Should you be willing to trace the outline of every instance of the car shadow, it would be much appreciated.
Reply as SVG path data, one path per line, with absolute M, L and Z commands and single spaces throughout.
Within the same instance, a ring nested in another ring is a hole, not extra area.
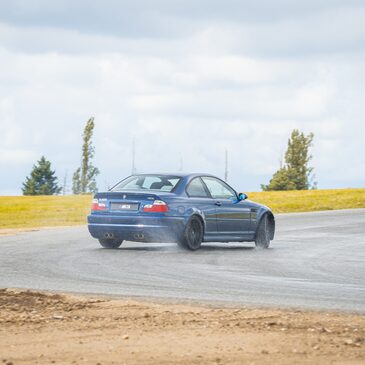
M 210 251 L 250 251 L 255 250 L 255 246 L 226 245 L 221 245 L 203 244 L 200 249 L 194 251 L 186 250 L 175 245 L 145 245 L 121 247 L 117 249 L 119 251 L 144 251 L 148 252 L 157 251 L 165 251 L 187 253 L 196 253 Z
M 253 250 L 256 248 L 253 246 L 236 246 L 238 245 L 233 246 L 227 245 L 228 246 L 218 245 L 202 245 L 200 249 L 202 251 L 221 251 L 244 250 L 251 251 L 249 250 Z

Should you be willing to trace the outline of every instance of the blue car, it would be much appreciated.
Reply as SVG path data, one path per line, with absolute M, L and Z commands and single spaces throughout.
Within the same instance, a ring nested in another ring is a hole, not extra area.
M 128 177 L 117 184 L 107 192 L 100 192 L 95 195 L 92 204 L 91 213 L 88 217 L 88 228 L 91 235 L 99 241 L 103 248 L 118 248 L 124 240 L 143 242 L 176 242 L 179 246 L 191 250 L 198 250 L 203 242 L 242 242 L 253 241 L 259 248 L 268 248 L 275 232 L 275 221 L 274 216 L 270 209 L 257 203 L 247 200 L 247 195 L 243 193 L 238 193 L 226 183 L 217 177 L 207 174 L 178 174 L 139 174 Z

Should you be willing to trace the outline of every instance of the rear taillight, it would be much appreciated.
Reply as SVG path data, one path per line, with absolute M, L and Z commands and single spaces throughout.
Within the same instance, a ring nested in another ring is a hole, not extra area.
M 150 204 L 144 205 L 143 211 L 146 212 L 168 212 L 169 209 L 167 204 L 164 202 L 160 200 L 156 200 L 152 203 L 154 204 Z
M 93 199 L 91 209 L 93 211 L 103 211 L 107 209 L 106 204 L 105 202 L 102 202 L 97 199 Z

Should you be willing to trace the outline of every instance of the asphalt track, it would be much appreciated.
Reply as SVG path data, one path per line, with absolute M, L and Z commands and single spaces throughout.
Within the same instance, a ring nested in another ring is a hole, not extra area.
M 14 287 L 88 293 L 108 294 L 206 302 L 247 305 L 325 309 L 365 312 L 365 209 L 277 215 L 277 236 L 268 250 L 256 250 L 251 243 L 210 244 L 206 242 L 198 252 L 185 251 L 172 244 L 146 244 L 126 242 L 117 250 L 100 249 L 98 242 L 90 237 L 85 227 L 65 228 L 24 233 L 11 236 L 0 236 L 0 287 Z

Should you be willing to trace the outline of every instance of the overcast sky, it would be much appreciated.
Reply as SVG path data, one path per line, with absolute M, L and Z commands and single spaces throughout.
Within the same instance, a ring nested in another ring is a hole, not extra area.
M 89 117 L 95 116 L 95 165 L 102 171 L 97 181 L 101 190 L 131 173 L 132 139 L 136 143 L 136 167 L 138 172 L 178 171 L 182 160 L 184 171 L 202 171 L 224 176 L 224 150 L 229 150 L 229 182 L 240 191 L 260 190 L 260 183 L 267 183 L 279 164 L 292 128 L 315 134 L 312 160 L 319 188 L 365 187 L 365 1 L 297 0 L 244 1 L 240 0 L 158 0 L 152 1 L 96 0 L 0 0 L 0 195 L 21 194 L 21 186 L 36 160 L 44 155 L 51 161 L 61 183 L 67 171 L 69 188 L 72 174 L 80 162 L 82 130 Z

